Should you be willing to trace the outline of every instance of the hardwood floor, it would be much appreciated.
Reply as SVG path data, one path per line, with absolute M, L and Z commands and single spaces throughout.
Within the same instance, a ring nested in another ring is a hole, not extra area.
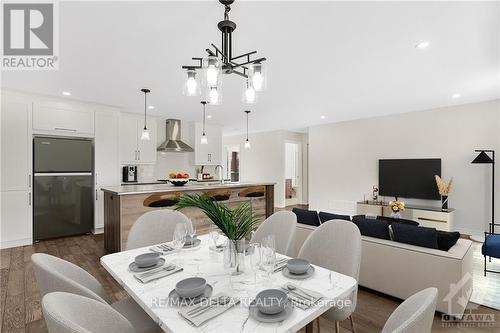
M 102 283 L 106 291 L 114 301 L 127 297 L 126 293 L 100 265 L 99 259 L 103 254 L 103 235 L 93 235 L 64 238 L 53 240 L 43 241 L 34 245 L 1 250 L 0 267 L 1 271 L 0 290 L 0 331 L 4 333 L 25 332 L 48 332 L 41 311 L 41 296 L 37 287 L 33 271 L 31 267 L 30 256 L 36 252 L 45 252 L 75 263 L 89 272 Z M 354 317 L 356 332 L 361 333 L 380 332 L 386 320 L 401 301 L 361 287 L 358 294 L 358 304 Z M 495 316 L 495 321 L 490 325 L 480 327 L 477 323 L 466 326 L 462 321 L 450 327 L 443 327 L 440 314 L 435 316 L 433 332 L 500 332 L 500 311 L 495 310 L 480 306 L 472 312 L 478 314 L 489 314 Z M 321 318 L 321 332 L 335 332 L 335 324 Z M 341 323 L 341 332 L 349 332 L 350 324 L 347 320 Z

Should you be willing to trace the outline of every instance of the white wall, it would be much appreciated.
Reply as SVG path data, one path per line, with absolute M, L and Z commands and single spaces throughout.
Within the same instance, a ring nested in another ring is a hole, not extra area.
M 275 207 L 285 207 L 285 189 L 284 185 L 285 181 L 285 140 L 294 140 L 304 142 L 306 136 L 302 133 L 298 133 L 286 131 L 269 131 L 271 132 L 251 133 L 249 137 L 251 144 L 251 149 L 244 149 L 243 144 L 245 139 L 245 135 L 227 136 L 223 137 L 223 146 L 234 145 L 240 145 L 240 180 L 245 181 L 268 182 L 275 182 Z
M 481 148 L 499 149 L 500 139 L 500 100 L 368 119 L 316 126 L 309 129 L 309 202 L 311 208 L 332 211 L 339 211 L 355 214 L 355 202 L 363 199 L 363 193 L 371 193 L 371 187 L 378 183 L 378 159 L 387 158 L 442 158 L 442 176 L 447 180 L 453 176 L 455 185 L 450 197 L 450 206 L 456 209 L 456 229 L 468 234 L 481 233 L 486 230 L 487 224 L 491 219 L 491 167 L 486 165 L 474 165 L 470 163 L 475 156 L 474 149 Z M 439 206 L 439 201 L 419 201 L 428 205 Z

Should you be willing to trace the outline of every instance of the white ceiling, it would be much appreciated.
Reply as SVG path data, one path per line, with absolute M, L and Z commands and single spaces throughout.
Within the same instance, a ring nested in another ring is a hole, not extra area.
M 231 18 L 239 25 L 233 35 L 234 55 L 257 49 L 258 54 L 268 58 L 268 89 L 259 95 L 259 103 L 251 107 L 251 130 L 297 129 L 316 124 L 495 99 L 500 97 L 499 2 L 246 2 L 236 1 L 231 12 Z M 190 57 L 205 55 L 204 50 L 212 43 L 220 44 L 220 34 L 215 24 L 222 18 L 223 8 L 217 1 L 191 2 L 64 2 L 60 4 L 60 71 L 3 72 L 2 87 L 60 96 L 62 91 L 70 91 L 73 98 L 125 107 L 131 111 L 142 112 L 143 98 L 140 88 L 149 87 L 152 91 L 150 101 L 155 107 L 153 114 L 190 120 L 201 118 L 200 99 L 182 96 L 183 75 L 181 65 L 190 63 Z M 224 124 L 228 134 L 244 131 L 243 79 L 234 75 L 223 77 L 223 105 L 207 107 L 213 121 Z M 426 50 L 417 50 L 414 45 L 423 40 L 431 42 Z M 462 98 L 451 99 L 453 93 L 460 93 Z

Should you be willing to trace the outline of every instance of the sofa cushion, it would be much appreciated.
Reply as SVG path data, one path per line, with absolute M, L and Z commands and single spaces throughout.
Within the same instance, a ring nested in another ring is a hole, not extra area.
M 365 215 L 354 215 L 351 220 L 354 222 L 359 221 L 366 218 Z
M 330 220 L 345 220 L 350 221 L 351 219 L 349 215 L 343 215 L 331 213 L 323 212 L 319 212 L 319 218 L 322 224 Z
M 390 240 L 389 229 L 389 222 L 380 220 L 373 219 L 369 219 L 363 218 L 365 219 L 356 219 L 356 221 L 353 221 L 359 228 L 362 235 L 371 237 L 383 239 Z
M 438 249 L 437 232 L 435 228 L 431 228 L 416 226 L 409 225 L 401 223 L 393 223 L 391 227 L 395 241 L 434 249 Z
M 292 208 L 292 212 L 296 214 L 297 218 L 297 222 L 300 223 L 315 226 L 319 226 L 320 222 L 317 211 L 301 209 L 297 208 Z
M 443 251 L 447 251 L 453 246 L 454 246 L 460 237 L 460 233 L 458 232 L 450 232 L 442 231 L 438 230 L 437 233 L 438 248 Z
M 392 223 L 393 222 L 403 223 L 411 225 L 417 226 L 420 224 L 417 222 L 412 220 L 395 218 L 384 216 L 377 216 L 377 219 L 385 220 Z
M 500 258 L 500 234 L 492 234 L 486 236 L 485 241 L 482 246 L 482 254 L 496 258 Z

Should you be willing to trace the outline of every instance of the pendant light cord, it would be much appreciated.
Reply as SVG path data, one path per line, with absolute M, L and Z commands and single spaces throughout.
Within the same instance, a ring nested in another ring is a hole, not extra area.
M 203 136 L 205 136 L 205 129 L 206 115 L 206 111 L 205 109 L 206 103 L 202 103 L 203 105 Z
M 145 131 L 147 128 L 146 124 L 147 116 L 146 118 L 147 102 L 147 93 L 148 92 L 144 91 L 145 96 L 144 99 L 144 127 Z
M 246 141 L 248 141 L 249 125 L 249 115 L 250 111 L 245 111 L 247 117 L 246 122 Z

